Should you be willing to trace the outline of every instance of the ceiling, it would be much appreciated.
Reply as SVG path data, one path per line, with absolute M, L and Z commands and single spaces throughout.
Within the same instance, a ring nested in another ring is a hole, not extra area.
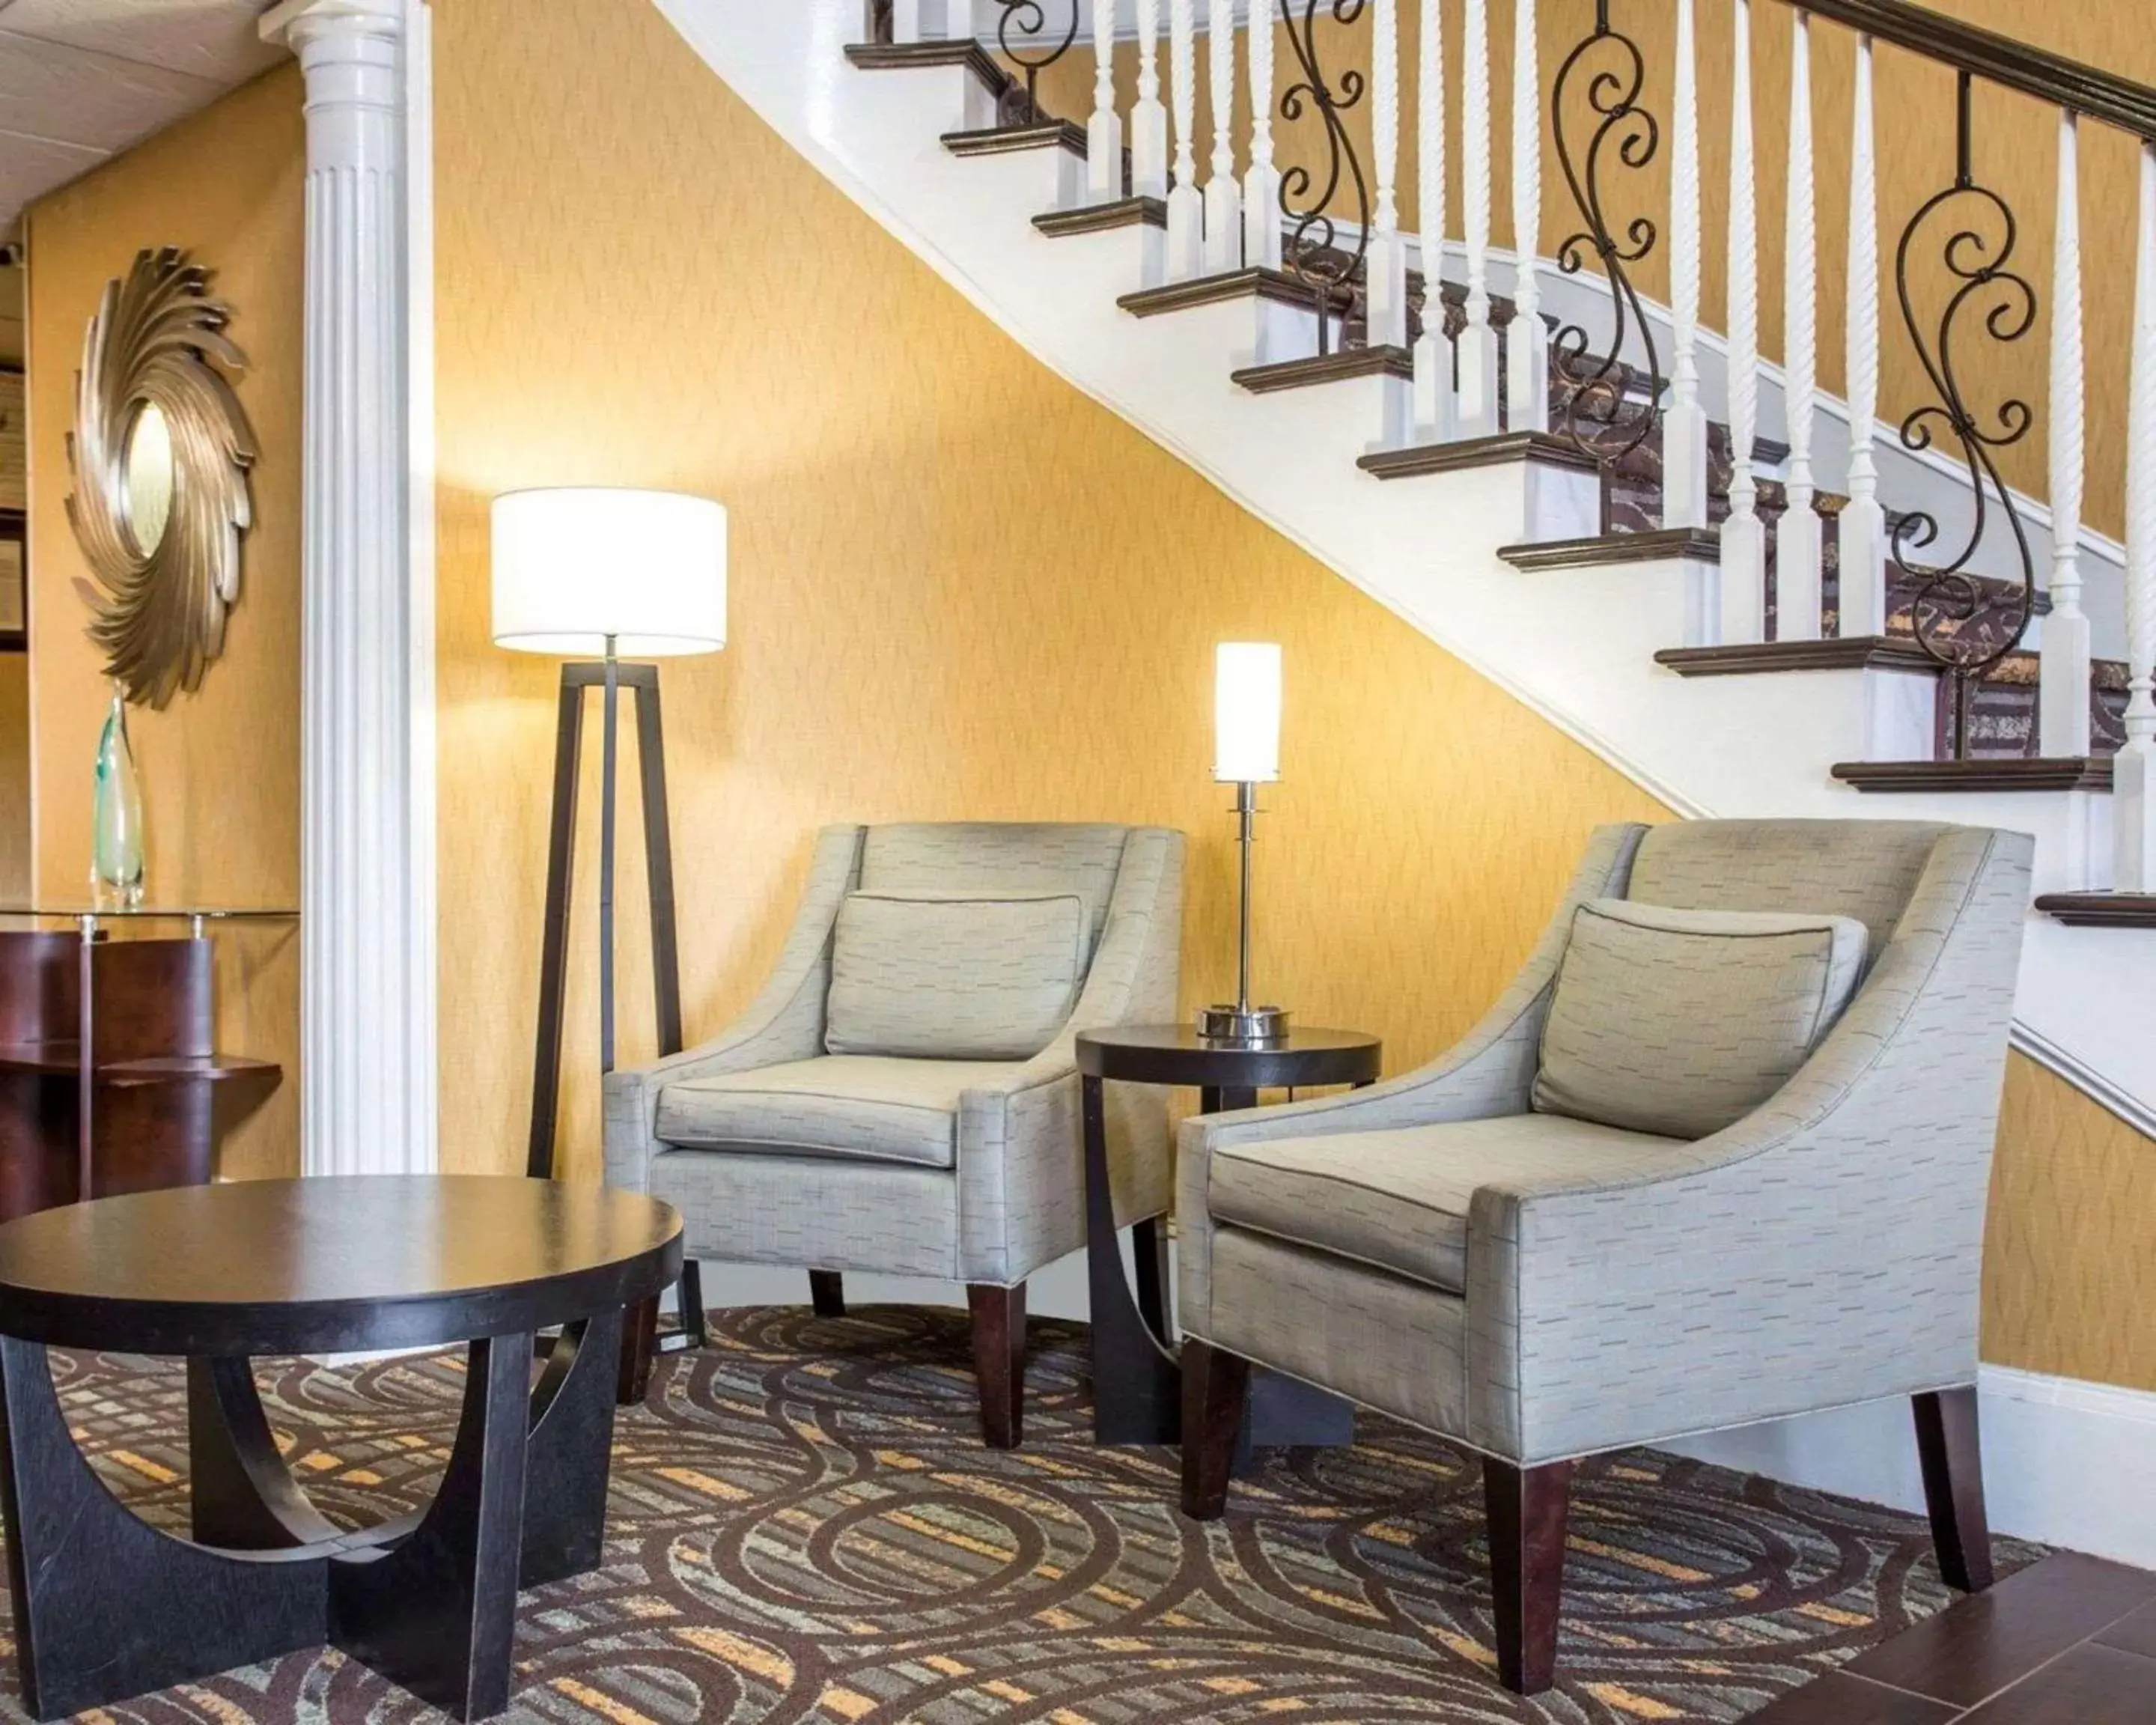
M 0 239 L 9 235 L 23 206 L 264 71 L 285 56 L 285 49 L 259 41 L 256 26 L 268 0 L 0 0 Z

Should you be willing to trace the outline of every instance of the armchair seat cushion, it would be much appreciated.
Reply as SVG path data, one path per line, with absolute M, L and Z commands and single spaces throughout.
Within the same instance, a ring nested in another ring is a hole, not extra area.
M 856 1055 L 828 1055 L 667 1085 L 656 1108 L 655 1137 L 668 1145 L 698 1149 L 792 1156 L 824 1156 L 949 1169 L 956 1165 L 957 1107 L 964 1091 L 1005 1084 L 1019 1069 L 1019 1064 Z
M 1377 1267 L 1438 1290 L 1465 1293 L 1470 1203 L 1478 1186 L 1559 1173 L 1573 1178 L 1620 1182 L 1651 1175 L 1685 1147 L 1681 1142 L 1558 1116 L 1524 1114 L 1420 1127 L 1220 1145 L 1211 1157 L 1207 1207 L 1215 1221 Z

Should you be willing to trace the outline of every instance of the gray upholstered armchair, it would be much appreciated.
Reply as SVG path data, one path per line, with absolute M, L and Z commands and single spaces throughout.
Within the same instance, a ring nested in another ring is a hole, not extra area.
M 1552 1681 L 1570 1468 L 1584 1455 L 1876 1399 L 1911 1396 L 1942 1572 L 1964 1590 L 1990 1581 L 1975 1421 L 1978 1292 L 1984 1205 L 2029 881 L 2030 842 L 2014 834 L 1919 823 L 1768 821 L 1602 828 L 1527 966 L 1466 1039 L 1423 1070 L 1348 1096 L 1188 1121 L 1182 1127 L 1178 1208 L 1185 1352 L 1184 1508 L 1200 1519 L 1221 1515 L 1249 1362 L 1285 1372 L 1464 1443 L 1484 1455 L 1501 1676 L 1530 1693 Z
M 958 1280 L 968 1284 L 985 1433 L 990 1445 L 1009 1448 L 1019 1440 L 1026 1277 L 1084 1244 L 1086 1230 L 1074 1040 L 1078 1030 L 1175 1015 L 1184 839 L 1172 830 L 1107 825 L 953 824 L 830 827 L 819 834 L 803 898 L 773 975 L 737 1024 L 700 1047 L 605 1081 L 605 1162 L 609 1183 L 664 1197 L 685 1214 L 690 1258 L 808 1267 L 819 1311 L 843 1312 L 842 1272 L 850 1270 Z M 1119 1223 L 1151 1219 L 1168 1209 L 1171 1182 L 1165 1098 L 1143 1087 L 1113 1086 L 1108 1096 L 1111 1174 Z

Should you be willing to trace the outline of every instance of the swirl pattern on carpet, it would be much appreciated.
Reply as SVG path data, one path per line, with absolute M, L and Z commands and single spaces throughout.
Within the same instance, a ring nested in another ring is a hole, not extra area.
M 713 1313 L 711 1347 L 661 1363 L 647 1403 L 618 1420 L 605 1562 L 600 1570 L 521 1596 L 512 1718 L 578 1725 L 852 1725 L 1296 1721 L 1296 1725 L 1730 1722 L 1947 1604 L 1921 1520 L 1644 1450 L 1584 1463 L 1574 1493 L 1558 1689 L 1524 1702 L 1495 1684 L 1479 1465 L 1459 1448 L 1367 1414 L 1353 1450 L 1274 1453 L 1235 1488 L 1227 1518 L 1202 1527 L 1178 1514 L 1176 1459 L 1168 1450 L 1098 1450 L 1091 1443 L 1084 1330 L 1061 1323 L 1031 1327 L 1024 1447 L 999 1455 L 982 1447 L 963 1316 L 933 1308 L 867 1307 L 841 1321 L 774 1307 Z M 354 1526 L 424 1507 L 441 1473 L 461 1391 L 461 1355 L 429 1355 L 338 1368 L 299 1360 L 257 1363 L 266 1406 L 295 1473 L 331 1517 Z M 185 1530 L 184 1382 L 174 1362 L 54 1355 L 66 1415 L 110 1486 L 147 1521 Z M 231 1672 L 107 1710 L 112 1721 L 372 1724 L 438 1716 L 359 1664 L 325 1651 Z M 2000 1541 L 2002 1568 L 2030 1561 L 2035 1549 Z M 23 1717 L 10 1674 L 0 1704 Z

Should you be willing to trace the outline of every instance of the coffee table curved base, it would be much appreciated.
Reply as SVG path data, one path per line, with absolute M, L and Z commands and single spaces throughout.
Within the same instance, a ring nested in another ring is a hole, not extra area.
M 1134 1296 L 1118 1245 L 1106 1153 L 1103 1080 L 1088 1075 L 1081 1076 L 1081 1112 L 1088 1227 L 1088 1271 L 1096 1443 L 1106 1445 L 1178 1444 L 1183 1430 L 1183 1372 L 1173 1346 L 1168 1295 L 1164 1228 L 1152 1219 L 1138 1224 L 1139 1296 Z M 1242 1472 L 1255 1447 L 1345 1446 L 1353 1442 L 1353 1404 L 1324 1390 L 1259 1368 L 1254 1371 L 1235 1466 Z M 1227 1106 L 1250 1106 L 1238 1095 Z
M 110 1495 L 71 1439 L 42 1345 L 0 1336 L 0 1492 L 4 1492 L 18 1655 L 26 1707 L 38 1719 L 53 1718 L 313 1645 L 335 1645 L 429 1702 L 466 1720 L 487 1717 L 507 1707 L 516 1590 L 596 1568 L 602 1546 L 619 1312 L 567 1326 L 531 1387 L 532 1337 L 510 1334 L 470 1343 L 462 1417 L 439 1491 L 425 1512 L 374 1527 L 342 1533 L 318 1513 L 283 1465 L 244 1359 L 189 1361 L 193 1543 L 152 1529 Z

